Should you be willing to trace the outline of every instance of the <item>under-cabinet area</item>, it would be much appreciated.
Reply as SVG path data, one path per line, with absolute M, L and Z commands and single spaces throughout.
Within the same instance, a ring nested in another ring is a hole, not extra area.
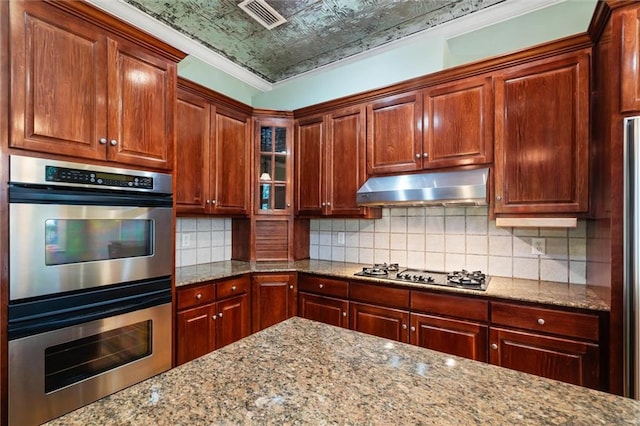
M 493 277 L 486 291 L 436 289 L 428 285 L 384 284 L 375 279 L 353 279 L 359 265 L 321 261 L 300 261 L 286 264 L 286 270 L 278 270 L 276 264 L 266 265 L 232 262 L 230 268 L 243 276 L 231 279 L 218 279 L 211 283 L 186 284 L 178 286 L 177 343 L 178 363 L 181 359 L 181 352 L 193 347 L 190 360 L 220 347 L 220 330 L 214 323 L 223 318 L 236 323 L 225 333 L 232 338 L 244 335 L 246 321 L 250 316 L 251 334 L 296 316 L 416 346 L 587 387 L 605 390 L 607 385 L 607 338 L 601 331 L 608 327 L 608 312 L 605 304 L 589 292 L 580 295 L 584 286 L 572 285 L 564 300 L 543 295 L 563 289 L 567 284 L 549 283 L 534 290 L 526 288 L 534 281 Z M 235 287 L 243 294 L 230 298 L 250 301 L 251 310 L 240 310 L 232 319 L 221 306 L 224 299 L 220 288 Z M 180 268 L 178 279 L 188 282 L 199 276 L 216 275 L 217 268 L 228 271 L 229 261 L 209 266 Z M 322 274 L 321 270 L 333 270 L 330 275 Z

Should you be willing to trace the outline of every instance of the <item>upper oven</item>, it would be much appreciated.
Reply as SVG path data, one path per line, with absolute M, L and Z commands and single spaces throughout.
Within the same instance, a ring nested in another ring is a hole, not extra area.
M 127 282 L 171 276 L 173 271 L 172 196 L 172 183 L 170 175 L 165 174 L 56 161 L 22 156 L 10 156 L 9 210 L 10 234 L 10 300 L 14 301 Z

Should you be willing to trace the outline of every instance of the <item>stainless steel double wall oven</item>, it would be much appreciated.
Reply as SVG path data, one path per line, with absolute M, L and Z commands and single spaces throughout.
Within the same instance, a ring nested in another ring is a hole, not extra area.
M 18 425 L 39 424 L 170 368 L 171 364 L 171 276 L 173 271 L 172 182 L 171 175 L 15 156 L 10 157 L 9 211 L 10 231 L 9 241 L 10 275 L 8 318 L 9 422 Z

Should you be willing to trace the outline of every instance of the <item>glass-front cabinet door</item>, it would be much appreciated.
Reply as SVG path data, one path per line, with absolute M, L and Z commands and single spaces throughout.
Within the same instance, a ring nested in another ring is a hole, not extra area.
M 288 119 L 261 119 L 256 122 L 257 158 L 257 163 L 255 175 L 257 192 L 255 197 L 256 203 L 256 214 L 289 214 L 291 205 L 292 163 L 291 152 L 292 122 Z

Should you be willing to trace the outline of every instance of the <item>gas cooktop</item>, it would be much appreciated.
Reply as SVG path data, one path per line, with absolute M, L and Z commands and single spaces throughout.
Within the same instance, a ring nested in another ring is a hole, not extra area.
M 482 291 L 486 290 L 490 277 L 479 271 L 469 271 L 465 270 L 455 271 L 450 273 L 426 270 L 410 269 L 400 269 L 397 264 L 376 264 L 369 267 L 364 267 L 362 271 L 355 273 L 356 276 L 365 276 L 378 278 L 396 282 L 404 282 L 419 283 L 469 289 Z

